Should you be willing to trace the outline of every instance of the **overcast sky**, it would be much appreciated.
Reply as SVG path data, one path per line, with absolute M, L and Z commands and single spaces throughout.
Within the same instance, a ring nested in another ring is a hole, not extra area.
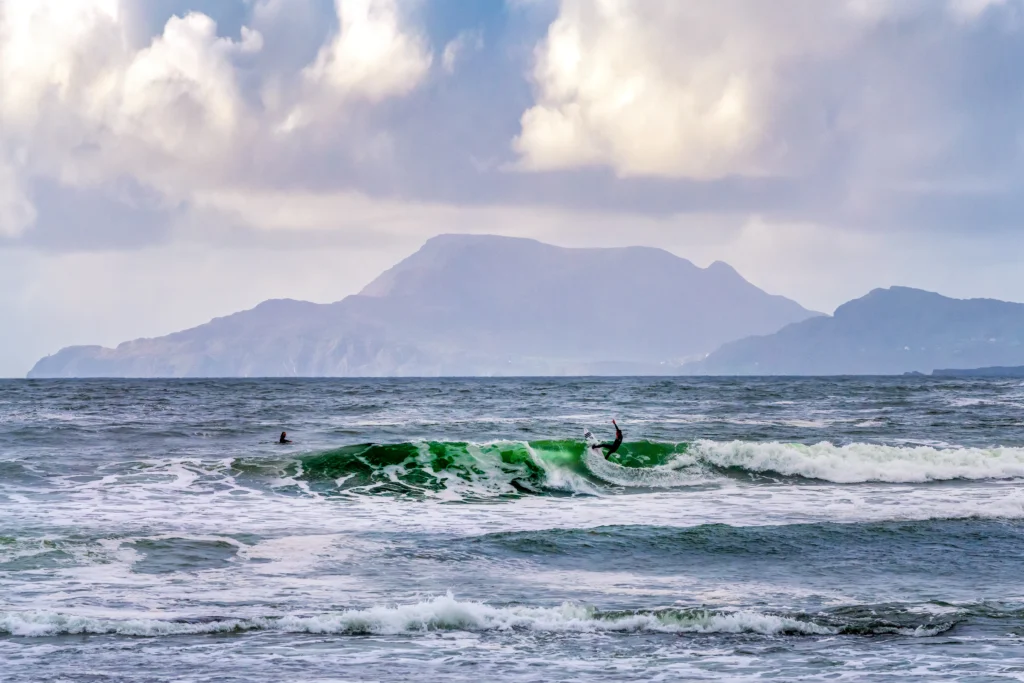
M 1024 0 L 435 0 L 0 0 L 0 376 L 22 376 L 38 358 L 69 344 L 106 344 L 168 333 L 281 296 L 327 302 L 346 297 L 439 232 L 476 232 L 526 236 L 565 246 L 658 245 L 703 266 L 724 259 L 757 285 L 824 312 L 877 286 L 911 285 L 958 297 L 981 296 L 1023 301 Z

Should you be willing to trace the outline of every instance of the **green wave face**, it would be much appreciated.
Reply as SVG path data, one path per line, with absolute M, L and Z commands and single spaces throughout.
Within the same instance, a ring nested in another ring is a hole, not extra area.
M 583 441 L 555 441 L 474 443 L 458 442 L 435 442 L 352 445 L 300 458 L 298 470 L 288 473 L 318 489 L 378 494 L 457 493 L 462 497 L 505 495 L 514 496 L 533 493 L 594 493 L 609 485 L 630 486 L 630 469 L 638 476 L 644 470 L 670 467 L 686 453 L 687 444 L 654 443 L 645 441 L 624 444 L 607 462 L 602 453 L 591 452 Z M 641 476 L 635 484 L 646 487 L 653 485 L 648 477 Z
M 557 441 L 469 443 L 463 442 L 434 442 L 352 445 L 287 461 L 243 458 L 232 462 L 230 476 L 256 480 L 277 489 L 290 486 L 326 494 L 346 491 L 369 494 L 425 495 L 444 492 L 466 500 L 530 494 L 597 494 L 612 490 L 665 489 L 719 483 L 726 479 L 768 482 L 810 480 L 847 484 L 870 482 L 919 483 L 959 480 L 1024 480 L 1024 447 L 973 448 L 969 447 L 894 446 L 865 443 L 838 445 L 825 441 L 814 444 L 702 440 L 691 443 L 629 442 L 610 458 L 578 441 Z

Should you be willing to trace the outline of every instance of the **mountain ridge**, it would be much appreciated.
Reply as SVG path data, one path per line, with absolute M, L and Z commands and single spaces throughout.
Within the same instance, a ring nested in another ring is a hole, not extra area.
M 967 368 L 983 366 L 1024 364 L 1024 304 L 985 298 L 957 299 L 910 287 L 875 288 L 864 296 L 842 304 L 832 316 L 823 316 L 793 323 L 772 334 L 755 336 L 727 343 L 704 359 L 687 365 L 684 370 L 695 374 L 738 375 L 845 375 L 926 373 L 938 368 Z
M 39 361 L 28 376 L 365 376 L 537 374 L 593 374 L 602 368 L 619 368 L 631 374 L 667 372 L 688 358 L 704 355 L 726 341 L 777 328 L 817 314 L 784 297 L 762 292 L 725 263 L 702 268 L 669 252 L 649 247 L 570 249 L 527 239 L 478 235 L 442 235 L 429 239 L 421 249 L 381 274 L 358 293 L 328 305 L 279 298 L 166 336 L 123 342 L 113 349 L 93 346 L 66 348 Z

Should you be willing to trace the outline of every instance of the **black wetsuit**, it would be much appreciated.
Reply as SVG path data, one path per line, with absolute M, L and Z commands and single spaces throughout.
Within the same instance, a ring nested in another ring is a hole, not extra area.
M 616 452 L 621 445 L 623 438 L 622 431 L 616 425 L 616 434 L 614 442 L 610 443 L 595 444 L 592 448 L 598 449 L 601 448 L 607 449 L 606 458 Z

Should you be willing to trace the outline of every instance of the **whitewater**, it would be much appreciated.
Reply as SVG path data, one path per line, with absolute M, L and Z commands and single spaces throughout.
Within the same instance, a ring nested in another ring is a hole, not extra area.
M 1024 384 L 1018 380 L 911 378 L 798 379 L 584 378 L 579 379 L 0 381 L 0 679 L 6 681 L 549 680 L 1020 680 L 1024 675 L 1024 582 Z M 584 444 L 584 428 L 610 440 L 614 416 L 626 434 L 621 450 L 607 459 Z M 285 429 L 294 443 L 275 443 Z

